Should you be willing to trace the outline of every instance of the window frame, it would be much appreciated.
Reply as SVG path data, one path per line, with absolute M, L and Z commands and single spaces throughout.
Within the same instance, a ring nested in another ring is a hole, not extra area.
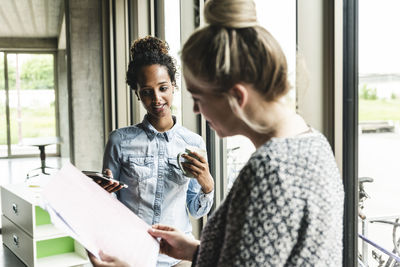
M 344 229 L 343 236 L 343 266 L 348 267 L 357 265 L 358 251 L 358 160 L 358 0 L 343 0 L 343 149 L 343 179 L 345 195 L 344 215 L 343 222 Z

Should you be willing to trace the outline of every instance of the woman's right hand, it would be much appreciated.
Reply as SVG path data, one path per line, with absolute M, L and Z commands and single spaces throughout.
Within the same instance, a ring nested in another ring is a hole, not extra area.
M 169 256 L 179 259 L 191 261 L 196 250 L 200 243 L 200 241 L 191 238 L 185 235 L 175 228 L 163 225 L 158 224 L 153 226 L 148 231 L 152 236 L 157 238 L 161 238 L 160 245 L 160 252 Z
M 96 258 L 94 255 L 89 252 L 88 253 L 89 258 L 91 262 L 94 267 L 129 267 L 131 266 L 127 263 L 122 261 L 117 258 L 106 254 L 101 251 L 99 253 L 100 259 Z
M 112 193 L 117 191 L 123 188 L 119 183 L 120 182 L 113 180 L 115 181 L 110 181 L 106 184 L 101 184 L 101 183 L 100 179 L 98 182 L 100 186 L 104 188 L 107 192 Z M 113 178 L 113 177 L 112 173 L 110 169 L 105 169 L 103 172 L 105 175 L 111 178 Z

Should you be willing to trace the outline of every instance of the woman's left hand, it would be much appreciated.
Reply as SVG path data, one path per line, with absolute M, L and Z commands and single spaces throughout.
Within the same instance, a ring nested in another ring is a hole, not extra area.
M 175 258 L 180 259 L 191 261 L 194 255 L 196 250 L 200 243 L 200 241 L 194 239 L 187 236 L 181 232 L 179 230 L 169 226 L 157 224 L 152 226 L 152 228 L 148 230 L 149 234 L 156 238 L 161 238 L 160 243 L 160 253 L 162 253 Z
M 101 260 L 95 257 L 93 254 L 89 253 L 88 254 L 89 258 L 91 262 L 94 267 L 130 267 L 130 265 L 125 262 L 122 261 L 117 258 L 106 254 L 101 251 L 99 253 Z
M 209 193 L 213 190 L 214 186 L 214 182 L 212 177 L 209 171 L 209 166 L 207 161 L 204 157 L 199 154 L 195 152 L 191 152 L 190 154 L 186 154 L 182 155 L 186 160 L 186 162 L 182 162 L 183 167 L 188 171 L 193 174 L 201 186 L 204 193 Z

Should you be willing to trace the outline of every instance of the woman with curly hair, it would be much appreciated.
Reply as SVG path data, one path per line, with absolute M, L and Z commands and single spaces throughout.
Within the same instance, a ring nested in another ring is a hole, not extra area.
M 201 137 L 176 123 L 176 119 L 171 113 L 173 94 L 176 89 L 176 67 L 173 59 L 168 53 L 168 46 L 166 42 L 154 37 L 148 36 L 135 41 L 131 47 L 130 61 L 127 73 L 127 82 L 142 103 L 147 112 L 142 122 L 136 125 L 117 129 L 111 133 L 105 150 L 103 162 L 103 170 L 117 180 L 129 186 L 121 191 L 118 183 L 109 184 L 104 187 L 109 192 L 116 192 L 118 199 L 148 224 L 165 224 L 172 225 L 186 234 L 189 238 L 193 238 L 191 225 L 188 212 L 195 218 L 199 218 L 207 214 L 212 206 L 214 182 L 210 174 L 207 159 L 196 153 L 192 153 L 195 157 L 188 155 L 183 156 L 188 163 L 183 163 L 185 168 L 195 176 L 192 180 L 186 177 L 178 167 L 177 154 L 184 151 L 187 146 L 192 146 L 205 149 L 205 143 Z M 157 266 L 185 266 L 184 262 L 161 254 L 158 259 Z

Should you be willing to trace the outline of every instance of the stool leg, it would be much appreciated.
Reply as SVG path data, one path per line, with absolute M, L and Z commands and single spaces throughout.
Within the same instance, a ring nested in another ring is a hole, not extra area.
M 45 174 L 45 157 L 46 159 L 45 152 L 45 146 L 43 145 L 44 146 L 39 146 L 40 153 L 41 165 L 41 169 L 43 174 Z

